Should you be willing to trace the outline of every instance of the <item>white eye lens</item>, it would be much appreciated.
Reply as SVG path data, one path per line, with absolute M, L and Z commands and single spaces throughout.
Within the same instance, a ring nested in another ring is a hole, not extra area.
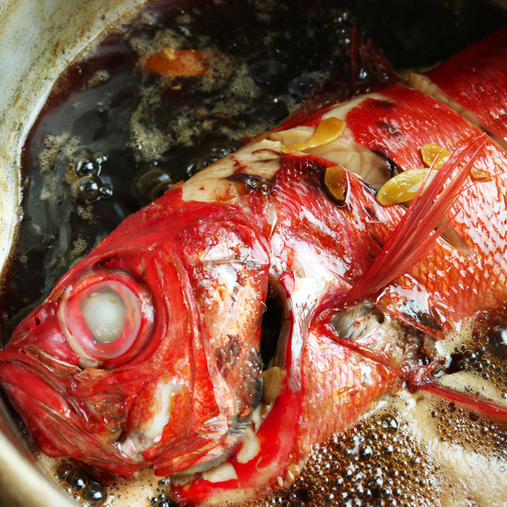
M 115 291 L 111 289 L 105 289 L 100 291 L 94 292 L 80 302 L 80 309 L 87 326 L 97 342 L 102 343 L 113 343 L 121 336 L 125 323 L 127 310 L 125 303 L 120 295 Z

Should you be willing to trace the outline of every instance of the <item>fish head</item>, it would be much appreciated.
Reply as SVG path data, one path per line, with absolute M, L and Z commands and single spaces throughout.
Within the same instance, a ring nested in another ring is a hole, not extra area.
M 166 475 L 206 467 L 222 459 L 235 444 L 260 397 L 261 373 L 259 354 L 261 320 L 267 291 L 268 258 L 265 246 L 248 220 L 241 220 L 236 210 L 205 204 L 185 205 L 177 189 L 128 219 L 61 279 L 44 303 L 33 311 L 19 324 L 5 350 L 0 353 L 0 382 L 43 451 L 54 456 L 70 456 L 116 474 L 129 475 L 150 465 Z

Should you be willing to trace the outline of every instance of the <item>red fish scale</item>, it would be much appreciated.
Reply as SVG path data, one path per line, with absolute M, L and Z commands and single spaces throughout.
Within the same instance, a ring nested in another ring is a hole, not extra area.
M 495 133 L 507 143 L 507 27 L 488 37 L 458 53 L 442 64 L 426 73 L 427 77 L 444 91 L 447 95 L 467 109 L 474 112 L 479 118 L 487 130 Z
M 392 388 L 398 380 L 395 372 L 389 370 L 381 364 L 370 360 L 337 343 L 320 328 L 309 332 L 303 356 L 302 367 L 304 374 L 303 404 L 300 435 L 297 447 L 303 457 L 311 445 L 324 439 L 347 426 L 358 418 L 373 401 Z M 327 414 L 323 419 L 322 414 Z
M 453 227 L 461 233 L 475 255 L 461 255 L 448 252 L 431 252 L 435 260 L 427 259 L 428 267 L 432 272 L 436 268 L 447 273 L 444 277 L 436 277 L 434 286 L 428 285 L 429 289 L 436 292 L 445 293 L 445 285 L 459 289 L 459 297 L 453 303 L 458 317 L 470 316 L 480 310 L 492 309 L 507 297 L 507 289 L 501 278 L 495 273 L 505 273 L 507 268 L 505 243 L 507 214 L 505 207 L 507 195 L 507 186 L 503 177 L 496 177 L 489 181 L 479 181 L 469 187 L 459 198 L 455 207 L 460 210 L 452 220 Z M 490 287 L 485 285 L 484 278 L 492 276 L 498 280 Z M 469 294 L 464 298 L 469 288 L 476 288 L 477 295 Z M 502 167 L 507 167 L 505 159 Z
M 346 280 L 356 280 L 376 255 L 400 216 L 400 211 L 396 209 L 387 210 L 376 203 L 375 198 L 368 188 L 354 175 L 349 175 L 348 197 L 343 206 L 339 207 L 328 196 L 323 184 L 324 169 L 332 163 L 316 157 L 284 156 L 281 169 L 277 172 L 270 197 L 272 207 L 276 209 L 277 221 L 276 235 L 282 238 L 282 250 L 273 250 L 273 255 L 283 258 L 287 255 L 287 246 L 297 247 L 297 243 L 304 243 L 312 248 L 317 248 L 322 262 L 331 264 L 333 273 Z M 365 217 L 371 218 L 365 222 Z M 326 256 L 329 260 L 323 261 Z
M 437 144 L 453 152 L 457 146 L 478 135 L 478 130 L 466 120 L 446 106 L 422 93 L 399 85 L 377 93 L 386 97 L 386 101 L 368 98 L 347 114 L 346 122 L 351 131 L 356 142 L 372 150 L 378 150 L 385 154 L 404 170 L 426 167 L 422 159 L 420 149 L 424 145 L 432 143 Z
M 414 280 L 423 288 L 428 297 L 426 308 L 427 313 L 431 313 L 431 308 L 438 308 L 442 310 L 444 317 L 440 323 L 443 327 L 447 322 L 451 325 L 466 317 L 471 317 L 480 311 L 487 309 L 493 309 L 507 298 L 507 290 L 504 273 L 493 256 L 471 255 L 455 251 L 441 242 L 429 251 L 424 260 L 413 267 L 409 272 L 411 279 L 404 276 L 395 281 L 391 286 L 387 287 L 378 300 L 379 304 L 397 313 L 397 306 L 404 303 L 397 295 L 400 289 L 415 290 Z M 432 334 L 431 330 L 424 329 Z
M 476 168 L 487 171 L 493 176 L 491 181 L 471 181 L 449 213 L 454 227 L 478 255 L 466 255 L 445 247 L 442 243 L 438 243 L 409 273 L 429 294 L 428 312 L 432 306 L 443 309 L 446 314 L 445 320 L 456 322 L 465 317 L 473 316 L 477 311 L 494 308 L 507 297 L 507 289 L 501 277 L 496 274 L 499 265 L 501 273 L 506 270 L 505 249 L 505 235 L 507 216 L 505 207 L 507 191 L 503 174 L 507 168 L 507 157 L 504 151 L 490 139 L 474 164 Z M 347 124 L 353 133 L 355 140 L 371 149 L 380 150 L 405 170 L 424 167 L 419 149 L 426 144 L 435 143 L 452 151 L 467 140 L 478 136 L 480 131 L 455 112 L 425 94 L 397 86 L 380 92 L 389 102 L 367 99 L 347 114 Z M 392 311 L 404 300 L 397 295 L 400 289 L 410 289 L 414 282 L 402 277 L 382 294 L 379 303 Z M 486 283 L 487 279 L 495 279 L 493 289 Z M 443 275 L 433 277 L 436 270 Z

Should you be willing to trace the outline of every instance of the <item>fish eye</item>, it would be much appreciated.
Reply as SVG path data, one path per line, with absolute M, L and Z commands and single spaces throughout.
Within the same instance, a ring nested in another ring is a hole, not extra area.
M 95 291 L 80 301 L 80 309 L 88 328 L 95 339 L 98 343 L 114 343 L 121 335 L 125 324 L 127 307 L 121 296 L 115 290 L 108 288 Z
M 60 324 L 70 346 L 81 358 L 80 365 L 86 367 L 111 367 L 123 364 L 137 355 L 146 344 L 152 332 L 154 317 L 153 303 L 148 289 L 131 275 L 122 271 L 104 269 L 88 273 L 74 286 L 68 288 L 62 298 L 58 316 Z

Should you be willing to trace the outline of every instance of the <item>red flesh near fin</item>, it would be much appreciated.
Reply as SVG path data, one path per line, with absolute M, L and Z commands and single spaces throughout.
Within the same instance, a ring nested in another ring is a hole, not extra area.
M 424 74 L 452 99 L 468 110 L 476 114 L 486 131 L 495 134 L 507 144 L 507 26 L 499 31 L 461 51 L 435 68 Z
M 404 216 L 368 270 L 338 304 L 346 308 L 367 298 L 409 270 L 431 247 L 445 227 L 446 223 L 435 231 L 436 226 L 454 203 L 461 190 L 477 156 L 485 143 L 484 139 L 480 137 L 458 150 L 454 154 L 439 171 L 427 189 L 423 196 L 417 196 Z M 460 167 L 461 162 L 470 155 L 468 162 Z
M 467 185 L 448 214 L 451 225 L 466 242 L 473 254 L 469 256 L 439 240 L 420 263 L 385 289 L 375 302 L 381 309 L 399 317 L 435 337 L 442 336 L 443 331 L 464 318 L 471 317 L 479 311 L 491 311 L 507 298 L 507 288 L 502 276 L 497 274 L 505 268 L 505 237 L 503 224 L 507 218 L 505 207 L 506 189 L 504 173 L 507 169 L 507 154 L 492 139 L 488 139 L 473 167 L 490 174 L 491 179 L 478 181 L 473 185 Z M 426 144 L 435 143 L 453 152 L 482 134 L 480 130 L 451 109 L 425 94 L 399 86 L 394 86 L 365 99 L 347 114 L 346 121 L 355 141 L 369 149 L 378 151 L 405 171 L 425 167 L 420 148 Z M 417 314 L 429 315 L 431 319 L 426 325 L 418 320 Z M 436 268 L 441 275 L 436 278 L 430 275 Z M 417 298 L 417 293 L 422 294 L 423 298 Z M 404 305 L 407 299 L 411 306 Z

